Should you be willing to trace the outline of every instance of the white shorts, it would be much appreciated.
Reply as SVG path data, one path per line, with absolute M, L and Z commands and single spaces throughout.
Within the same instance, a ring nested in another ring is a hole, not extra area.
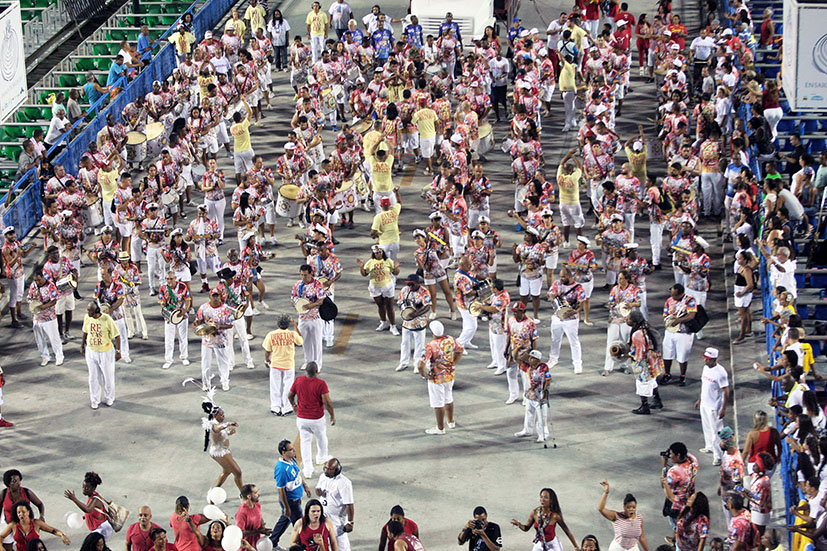
M 115 222 L 115 225 L 119 233 L 122 238 L 131 237 L 134 226 L 134 222 L 130 221 L 124 224 Z
M 234 152 L 233 156 L 235 172 L 239 174 L 244 174 L 253 167 L 253 158 L 255 154 L 252 148 L 245 151 L 238 152 Z
M 424 284 L 427 286 L 431 285 L 435 285 L 439 282 L 443 281 L 447 279 L 447 274 L 443 275 L 438 278 L 424 278 Z
M 571 205 L 565 204 L 559 204 L 559 208 L 561 217 L 561 222 L 564 227 L 573 226 L 576 228 L 580 228 L 585 225 L 585 221 L 580 204 Z
M 411 133 L 401 133 L 401 144 L 403 151 L 407 153 L 411 153 L 420 146 L 420 142 L 418 133 L 413 132 Z
M 558 264 L 559 252 L 547 254 L 545 264 L 545 269 L 556 269 Z
M 543 281 L 542 276 L 535 279 L 528 279 L 524 277 L 520 277 L 520 296 L 528 296 L 529 294 L 533 297 L 539 297 L 542 291 Z
M 264 223 L 268 225 L 272 225 L 276 223 L 275 203 L 272 202 L 266 206 L 264 210 Z
M 192 275 L 188 265 L 184 269 L 180 270 L 175 270 L 176 277 L 179 281 L 184 282 L 188 282 L 192 280 Z
M 419 138 L 419 142 L 420 152 L 423 157 L 427 158 L 432 157 L 434 153 L 435 143 L 436 136 L 428 138 Z
M 694 339 L 694 334 L 688 333 L 674 333 L 666 331 L 663 338 L 663 360 L 676 360 L 680 363 L 687 363 Z
M 769 513 L 762 513 L 750 510 L 751 518 L 753 524 L 761 526 L 766 526 L 770 520 L 771 514 Z
M 453 396 L 452 392 L 454 381 L 439 384 L 428 381 L 428 388 L 430 407 L 435 408 L 441 408 L 448 404 L 453 404 Z
M 209 154 L 213 154 L 217 153 L 219 148 L 217 138 L 216 136 L 207 135 L 201 138 L 198 142 L 198 148 L 203 151 Z
M 380 297 L 381 296 L 387 298 L 393 298 L 394 296 L 395 287 L 393 281 L 387 285 L 382 287 L 376 287 L 371 284 L 369 286 L 369 291 L 372 298 Z
M 72 292 L 68 294 L 59 297 L 56 303 L 56 311 L 57 315 L 63 315 L 67 311 L 74 311 L 75 307 L 75 300 Z
M 636 395 L 643 397 L 652 397 L 655 389 L 658 387 L 656 380 L 652 379 L 646 382 L 642 382 L 636 379 L 635 381 Z
M 594 286 L 594 279 L 591 280 L 587 282 L 581 283 L 582 288 L 583 287 L 585 295 L 587 299 L 590 298 L 593 292 Z

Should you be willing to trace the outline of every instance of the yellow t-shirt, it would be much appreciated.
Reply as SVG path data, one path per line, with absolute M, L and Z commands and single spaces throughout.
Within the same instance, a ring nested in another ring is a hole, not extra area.
M 412 122 L 416 125 L 421 139 L 427 139 L 435 137 L 436 133 L 436 129 L 435 124 L 438 119 L 436 112 L 431 109 L 426 107 L 427 108 L 422 108 L 415 112 L 412 118 Z
M 225 31 L 228 26 L 232 25 L 237 36 L 242 40 L 244 36 L 246 31 L 246 23 L 241 19 L 235 20 L 231 18 L 225 25 Z
M 285 329 L 278 329 L 267 334 L 262 343 L 263 348 L 270 353 L 270 364 L 271 368 L 281 370 L 293 370 L 295 366 L 294 362 L 295 354 L 295 346 L 304 344 L 302 336 L 293 330 Z
M 401 203 L 396 203 L 390 210 L 381 212 L 375 215 L 371 229 L 379 232 L 379 244 L 384 245 L 400 242 L 400 234 L 398 224 L 399 215 L 401 210 Z
M 571 29 L 571 39 L 575 44 L 578 48 L 578 49 L 582 51 L 584 46 L 583 39 L 587 34 L 586 30 L 579 26 L 575 26 L 575 27 Z
M 371 157 L 369 152 L 371 151 L 373 146 L 383 135 L 381 132 L 372 129 L 363 136 L 363 141 L 362 148 L 367 160 L 369 161 Z
M 562 170 L 563 166 L 559 166 L 557 172 L 559 195 L 559 203 L 569 205 L 579 204 L 579 187 L 582 174 L 581 170 L 577 168 L 569 175 L 564 175 Z M 560 185 L 562 179 L 566 184 L 570 183 L 574 185 Z
M 114 198 L 114 194 L 118 186 L 118 171 L 113 166 L 113 170 L 106 172 L 102 169 L 98 171 L 98 184 L 100 185 L 103 202 L 106 203 L 112 202 Z
M 558 84 L 561 91 L 576 91 L 575 69 L 574 65 L 564 60 L 561 60 L 561 68 L 558 80 Z
M 393 190 L 392 171 L 392 167 L 394 159 L 392 155 L 388 154 L 384 163 L 373 157 L 370 158 L 370 163 L 372 175 L 373 190 L 376 192 L 389 192 Z
M 265 29 L 265 20 L 266 12 L 263 6 L 257 5 L 256 7 L 248 6 L 243 17 L 250 21 L 250 27 L 253 34 L 256 34 L 258 28 Z M 242 35 L 237 33 L 238 37 Z
M 377 288 L 386 286 L 392 282 L 392 272 L 394 263 L 391 259 L 379 260 L 372 258 L 364 264 L 365 271 L 367 271 L 370 277 L 370 283 L 373 287 Z
M 310 25 L 310 33 L 314 36 L 325 36 L 325 28 L 328 24 L 328 16 L 324 11 L 320 10 L 318 13 L 310 11 L 306 19 L 306 25 Z
M 174 45 L 178 54 L 183 55 L 191 51 L 191 45 L 195 42 L 195 38 L 193 34 L 189 32 L 183 33 L 183 44 L 181 38 L 181 33 L 176 32 L 169 36 L 168 41 Z
M 230 132 L 234 139 L 234 152 L 243 152 L 251 149 L 249 126 L 249 119 L 245 118 L 242 122 L 234 124 L 230 127 Z
M 96 319 L 87 314 L 84 319 L 82 331 L 87 335 L 86 346 L 95 352 L 105 352 L 113 349 L 113 341 L 115 337 L 119 337 L 120 334 L 112 318 L 107 314 L 101 313 L 100 317 Z

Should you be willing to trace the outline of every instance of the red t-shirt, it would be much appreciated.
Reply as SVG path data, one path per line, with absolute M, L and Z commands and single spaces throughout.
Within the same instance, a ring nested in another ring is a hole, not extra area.
M 200 546 L 196 536 L 187 522 L 184 522 L 183 518 L 173 512 L 170 518 L 170 525 L 173 530 L 175 539 L 174 543 L 175 547 L 178 551 L 200 551 Z M 190 516 L 197 527 L 205 517 L 200 514 L 195 514 Z
M 328 387 L 325 381 L 316 377 L 310 378 L 306 376 L 301 376 L 294 381 L 291 391 L 295 392 L 297 400 L 297 417 L 312 420 L 323 418 L 324 414 L 322 395 L 329 393 Z
M 86 504 L 88 505 L 92 504 L 96 510 L 94 513 L 85 513 L 84 518 L 88 528 L 91 532 L 95 530 L 107 520 L 107 518 L 104 512 L 99 512 L 104 510 L 105 504 L 100 500 L 96 498 L 101 496 L 95 491 L 92 496 L 88 497 Z
M 414 535 L 418 533 L 418 526 L 415 522 L 410 519 L 406 518 L 404 524 L 403 531 L 405 534 Z M 387 528 L 388 524 L 386 523 L 382 528 L 380 536 L 384 535 L 387 541 L 386 551 L 393 551 L 394 545 L 394 541 L 387 537 Z
M 140 528 L 140 522 L 135 522 L 128 527 L 126 535 L 126 541 L 131 544 L 132 551 L 149 551 L 153 546 L 153 542 L 150 538 L 150 532 L 156 528 L 162 528 L 158 525 L 152 522 L 149 529 L 145 532 Z
M 235 516 L 235 524 L 244 531 L 249 531 L 256 530 L 262 526 L 262 517 L 261 504 L 258 502 L 251 508 L 243 503 L 239 506 Z M 254 547 L 255 547 L 262 534 L 255 534 L 251 536 L 245 536 L 244 539 Z

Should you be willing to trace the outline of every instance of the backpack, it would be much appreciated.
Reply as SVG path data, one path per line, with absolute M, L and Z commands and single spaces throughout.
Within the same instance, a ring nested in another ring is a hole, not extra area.
M 705 325 L 709 322 L 709 317 L 702 305 L 697 305 L 697 309 L 695 317 L 683 324 L 689 333 L 696 333 L 702 330 Z
M 663 214 L 666 215 L 670 213 L 674 210 L 674 203 L 672 199 L 667 192 L 666 193 L 663 189 L 659 189 L 659 198 L 657 204 L 658 208 L 660 208 Z

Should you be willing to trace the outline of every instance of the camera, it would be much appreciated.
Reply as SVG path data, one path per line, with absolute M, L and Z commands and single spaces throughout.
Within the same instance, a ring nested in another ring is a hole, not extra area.
M 670 454 L 670 452 L 667 448 L 667 450 L 663 451 L 660 452 L 660 456 L 668 459 Z
M 475 520 L 474 523 L 475 529 L 482 529 L 483 527 L 483 522 L 480 520 Z

